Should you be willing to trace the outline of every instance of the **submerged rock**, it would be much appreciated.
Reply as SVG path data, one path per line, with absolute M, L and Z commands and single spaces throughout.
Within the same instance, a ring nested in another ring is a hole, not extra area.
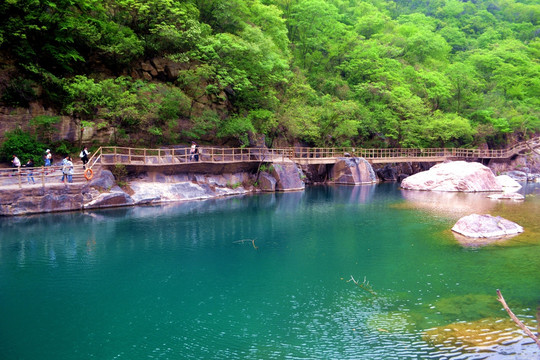
M 483 191 L 503 191 L 502 186 L 498 183 L 494 174 L 489 168 L 479 163 L 460 161 L 442 163 L 434 166 L 429 170 L 409 176 L 402 181 L 401 185 L 402 189 L 417 190 L 448 191 L 478 192 Z
M 523 338 L 515 324 L 510 319 L 496 318 L 486 318 L 471 322 L 461 322 L 446 325 L 427 330 L 423 336 L 424 340 L 436 346 L 439 345 L 459 347 L 484 347 L 500 345 L 507 343 L 512 340 L 517 341 Z
M 501 305 L 497 300 L 496 296 L 484 294 L 462 294 L 455 296 L 443 297 L 433 302 L 431 309 L 435 311 L 446 321 L 473 321 L 482 318 L 488 318 L 500 315 Z
M 472 214 L 461 218 L 452 228 L 452 231 L 456 232 L 467 237 L 474 238 L 499 238 L 517 234 L 523 232 L 523 228 L 517 224 L 501 217 L 500 216 L 494 217 L 490 215 L 484 215 Z

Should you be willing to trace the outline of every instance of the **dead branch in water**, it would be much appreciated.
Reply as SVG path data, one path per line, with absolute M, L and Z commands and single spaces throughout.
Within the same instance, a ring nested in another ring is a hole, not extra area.
M 356 281 L 352 275 L 351 274 L 351 279 L 346 282 L 348 282 L 352 281 L 355 284 L 364 290 L 367 291 L 373 295 L 377 295 L 376 292 L 373 291 L 369 283 L 369 281 L 366 281 L 366 277 L 364 277 L 364 279 L 363 283 L 359 283 L 357 280 Z
M 504 308 L 507 312 L 511 318 L 527 335 L 537 343 L 538 347 L 540 347 L 540 341 L 537 336 L 536 336 L 520 321 L 510 309 L 507 305 L 499 289 L 497 289 L 497 291 L 498 301 L 501 302 Z
M 258 247 L 255 244 L 255 239 L 243 239 L 241 240 L 235 241 L 232 243 L 238 243 L 251 242 L 255 250 L 256 249 L 257 251 Z

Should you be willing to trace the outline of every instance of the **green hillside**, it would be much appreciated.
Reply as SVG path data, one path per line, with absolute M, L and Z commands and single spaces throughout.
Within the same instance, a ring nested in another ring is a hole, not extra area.
M 60 115 L 69 115 L 78 126 L 113 132 L 112 142 L 119 145 L 182 143 L 196 138 L 208 143 L 246 146 L 256 136 L 265 135 L 267 145 L 301 143 L 314 146 L 419 147 L 502 146 L 511 139 L 527 137 L 540 130 L 540 4 L 535 0 L 430 0 L 361 1 L 357 0 L 114 0 L 5 0 L 0 5 L 0 53 L 0 107 L 16 108 L 38 103 Z M 42 117 L 34 121 L 42 129 L 52 117 Z M 44 133 L 38 131 L 39 141 L 46 141 Z

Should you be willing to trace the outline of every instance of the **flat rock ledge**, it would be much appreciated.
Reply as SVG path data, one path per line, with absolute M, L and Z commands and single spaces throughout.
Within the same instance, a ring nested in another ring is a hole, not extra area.
M 489 168 L 479 163 L 459 161 L 447 162 L 433 166 L 430 170 L 421 172 L 408 177 L 403 180 L 401 184 L 401 189 L 414 190 L 445 191 L 478 192 L 486 192 L 490 191 L 497 192 L 503 191 L 503 188 Z
M 496 239 L 514 235 L 524 232 L 523 227 L 513 222 L 498 216 L 471 214 L 458 220 L 456 224 L 452 227 L 452 231 L 469 238 L 492 238 Z

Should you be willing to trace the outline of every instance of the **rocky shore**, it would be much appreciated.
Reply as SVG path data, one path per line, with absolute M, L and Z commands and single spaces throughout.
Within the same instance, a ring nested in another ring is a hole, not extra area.
M 35 185 L 0 189 L 0 216 L 9 216 L 62 211 L 84 210 L 126 206 L 149 205 L 171 202 L 180 202 L 249 194 L 261 192 L 290 191 L 302 191 L 309 182 L 308 178 L 301 168 L 291 161 L 284 161 L 265 164 L 263 168 L 259 163 L 231 164 L 208 164 L 200 163 L 182 168 L 173 165 L 163 166 L 128 166 L 125 175 L 120 179 L 114 177 L 115 167 L 105 167 L 96 172 L 93 179 L 87 183 Z M 342 158 L 332 167 L 329 176 L 335 179 L 335 183 L 355 185 L 378 182 L 375 174 L 367 161 L 359 158 Z

